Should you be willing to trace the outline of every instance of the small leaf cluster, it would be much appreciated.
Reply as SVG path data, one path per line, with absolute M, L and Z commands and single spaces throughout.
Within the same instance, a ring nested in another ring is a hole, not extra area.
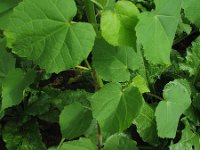
M 153 149 L 190 150 L 200 150 L 200 144 L 200 47 L 200 0 L 195 0 L 0 0 L 0 149 L 17 150 L 139 150 Z

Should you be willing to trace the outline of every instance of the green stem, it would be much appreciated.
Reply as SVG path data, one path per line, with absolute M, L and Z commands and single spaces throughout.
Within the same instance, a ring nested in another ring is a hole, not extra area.
M 98 32 L 98 28 L 97 24 L 95 11 L 94 4 L 89 0 L 85 0 L 86 12 L 88 20 L 88 22 L 92 23 L 94 28 L 96 32 L 97 35 L 99 31 Z M 99 88 L 103 87 L 103 82 L 101 78 L 99 77 L 94 68 L 93 69 L 93 76 L 96 80 L 98 85 L 98 89 Z M 86 64 L 87 64 L 88 68 L 92 68 L 88 62 L 89 61 L 85 60 Z
M 59 150 L 64 142 L 65 140 L 65 138 L 62 138 L 57 148 L 55 149 L 58 150 Z
M 98 28 L 97 24 L 95 11 L 94 4 L 89 0 L 85 0 L 86 12 L 88 20 L 93 26 L 96 32 L 97 34 L 98 32 Z
M 161 97 L 151 93 L 146 93 L 146 94 L 159 100 L 163 101 L 163 97 L 162 99 Z
M 83 70 L 89 71 L 90 69 L 86 67 L 80 66 L 76 66 L 76 68 Z

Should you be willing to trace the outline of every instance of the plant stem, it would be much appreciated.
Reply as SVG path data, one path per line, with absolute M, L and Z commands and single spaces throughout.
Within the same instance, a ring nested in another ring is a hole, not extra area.
M 86 12 L 88 20 L 88 22 L 92 23 L 96 32 L 96 34 L 98 34 L 98 30 L 96 18 L 94 4 L 89 0 L 85 0 Z M 101 78 L 99 77 L 94 68 L 93 69 L 93 77 L 95 78 L 98 85 L 98 89 L 102 87 L 103 87 L 103 82 Z M 85 60 L 86 64 L 87 64 L 88 68 L 92 68 L 91 67 L 87 60 Z
M 86 12 L 88 20 L 93 26 L 96 32 L 97 34 L 98 32 L 98 28 L 96 18 L 94 4 L 89 0 L 85 0 Z
M 57 148 L 55 149 L 58 150 L 59 150 L 64 142 L 65 140 L 65 138 L 62 138 Z
M 76 68 L 83 70 L 89 71 L 90 69 L 86 67 L 80 66 L 76 66 Z
M 98 150 L 101 150 L 102 145 L 100 144 L 102 143 L 101 130 L 98 122 L 97 121 L 98 134 Z
M 145 93 L 148 95 L 152 97 L 156 97 L 155 98 L 160 100 L 163 101 L 163 97 L 162 99 L 161 97 L 151 93 Z

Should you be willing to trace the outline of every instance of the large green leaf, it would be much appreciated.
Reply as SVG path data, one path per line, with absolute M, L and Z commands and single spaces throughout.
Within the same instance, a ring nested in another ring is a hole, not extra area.
M 102 130 L 109 133 L 113 133 L 122 131 L 130 126 L 132 122 L 137 116 L 139 113 L 143 103 L 143 99 L 138 89 L 134 87 L 130 86 L 130 87 L 122 91 L 122 88 L 120 84 L 116 83 L 109 83 L 104 86 L 96 93 L 92 96 L 91 101 L 93 116 L 99 123 Z
M 133 122 L 133 124 L 135 124 L 137 128 L 137 131 L 143 140 L 143 141 L 147 142 L 152 145 L 157 146 L 159 145 L 159 139 L 157 133 L 156 123 L 154 113 L 154 109 L 146 103 L 144 103 L 140 113 L 137 117 Z
M 2 83 L 2 104 L 1 111 L 9 107 L 11 107 L 18 104 L 22 101 L 23 97 L 23 93 L 26 87 L 30 85 L 34 80 L 35 76 L 35 72 L 31 70 L 26 73 L 25 73 L 20 69 L 15 69 L 11 71 L 10 71 L 6 77 L 4 79 Z
M 0 29 L 5 29 L 7 26 L 9 22 L 9 19 L 13 11 L 13 8 L 21 1 L 19 0 L 1 0 L 0 3 Z
M 127 137 L 126 135 L 122 134 L 117 134 L 113 135 L 106 140 L 108 141 L 106 141 L 103 149 L 101 150 L 138 150 L 136 142 Z
M 40 134 L 39 128 L 37 123 L 32 121 L 33 122 L 29 122 L 22 125 L 24 126 L 17 126 L 16 123 L 8 123 L 6 124 L 2 134 L 4 142 L 6 143 L 6 146 L 8 150 L 46 150 L 46 148 L 42 141 L 42 138 Z
M 131 80 L 130 79 L 130 71 L 128 70 L 133 70 L 131 71 L 138 69 L 138 64 L 139 62 L 137 54 L 132 47 L 115 47 L 111 45 L 110 45 L 103 40 L 99 39 L 97 39 L 95 43 L 93 54 L 93 63 L 95 68 L 97 72 L 104 80 L 109 81 L 122 82 Z
M 176 134 L 177 127 L 178 125 L 179 119 L 182 113 L 190 106 L 191 102 L 190 96 L 190 92 L 183 82 L 186 82 L 183 80 L 174 80 L 166 85 L 163 91 L 163 96 L 165 101 L 161 101 L 158 105 L 155 113 L 157 125 L 158 135 L 163 138 L 174 138 Z
M 61 130 L 62 136 L 67 139 L 72 139 L 81 136 L 89 127 L 91 123 L 92 119 L 92 112 L 88 109 L 83 107 L 81 104 L 77 103 L 73 103 L 73 104 L 65 106 L 65 107 L 61 113 L 59 122 Z
M 96 146 L 91 142 L 91 140 L 85 138 L 81 138 L 78 140 L 72 141 L 63 143 L 63 144 L 59 150 L 97 150 Z
M 200 1 L 198 0 L 183 0 L 183 6 L 182 4 L 184 11 L 185 15 L 191 22 L 192 23 L 196 25 L 196 26 L 200 28 L 200 12 L 199 14 L 200 6 Z
M 48 72 L 59 72 L 61 71 L 77 65 L 83 60 L 87 58 L 92 49 L 94 43 L 95 37 L 95 32 L 91 24 L 85 23 L 79 23 L 71 22 L 71 19 L 75 16 L 77 9 L 74 0 L 61 0 L 57 1 L 53 0 L 42 0 L 38 1 L 32 0 L 23 0 L 14 10 L 13 15 L 11 18 L 10 24 L 6 32 L 9 44 L 11 43 L 13 48 L 13 52 L 20 56 L 25 57 L 32 60 L 43 68 Z
M 11 54 L 6 51 L 6 41 L 4 40 L 0 40 L 0 83 L 1 83 L 3 78 L 5 78 L 9 71 L 14 70 L 15 66 L 15 59 Z
M 170 53 L 173 41 L 176 31 L 178 25 L 180 12 L 181 8 L 181 1 L 183 0 L 155 0 L 156 10 L 151 12 L 146 12 L 142 13 L 139 17 L 139 22 L 136 27 L 137 38 L 139 43 L 143 45 L 144 50 L 144 54 L 147 59 L 148 60 L 153 63 L 164 64 L 170 65 Z
M 200 66 L 200 50 L 199 52 L 200 46 L 200 37 L 192 43 L 192 47 L 191 48 L 187 50 L 186 63 L 184 63 L 180 64 L 180 68 L 185 71 L 188 71 L 190 74 L 190 76 L 195 75 L 199 72 Z
M 185 127 L 183 131 L 182 130 L 182 135 L 181 140 L 177 143 L 170 146 L 170 150 L 194 150 L 192 149 L 196 150 L 199 150 L 200 148 L 200 136 L 194 131 L 192 129 L 189 124 L 189 123 L 186 122 L 185 125 Z
M 136 36 L 135 27 L 138 21 L 137 14 L 138 16 L 139 12 L 137 8 L 132 2 L 126 1 L 118 1 L 115 6 L 114 11 L 109 10 L 103 11 L 101 18 L 101 27 L 102 35 L 108 43 L 109 43 L 115 46 L 133 46 L 135 49 L 136 45 Z

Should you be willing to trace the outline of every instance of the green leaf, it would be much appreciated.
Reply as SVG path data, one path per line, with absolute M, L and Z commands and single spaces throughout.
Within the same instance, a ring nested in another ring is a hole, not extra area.
M 39 128 L 37 123 L 32 121 L 25 124 L 22 125 L 24 126 L 16 126 L 16 123 L 8 123 L 6 124 L 2 134 L 4 142 L 6 143 L 6 148 L 9 150 L 45 150 L 46 148 L 42 141 L 42 138 L 40 134 Z
M 138 21 L 137 14 L 138 16 L 139 12 L 137 8 L 132 2 L 126 1 L 118 1 L 115 5 L 114 11 L 109 10 L 103 11 L 101 18 L 101 27 L 102 35 L 107 42 L 115 46 L 131 46 L 135 48 L 136 46 L 136 36 L 135 27 Z
M 102 88 L 92 96 L 91 101 L 93 116 L 98 122 L 99 123 L 102 130 L 103 131 L 110 133 L 120 132 L 129 127 L 134 119 L 135 118 L 136 118 L 139 113 L 143 103 L 143 99 L 138 89 L 131 86 L 123 91 L 121 85 L 117 83 L 110 83 L 105 85 Z
M 158 137 L 157 132 L 156 123 L 154 113 L 154 109 L 146 103 L 144 103 L 140 113 L 137 117 L 133 122 L 133 124 L 135 124 L 137 128 L 137 131 L 142 139 L 143 139 L 143 141 L 147 142 L 152 145 L 157 146 L 158 146 L 160 142 Z
M 91 140 L 85 138 L 81 138 L 78 140 L 72 141 L 63 143 L 63 144 L 59 150 L 95 150 L 97 149 L 91 141 Z
M 191 23 L 195 24 L 199 29 L 200 27 L 200 16 L 199 12 L 200 8 L 200 1 L 198 0 L 183 0 L 183 4 L 182 6 L 184 10 L 185 15 L 191 22 Z
M 38 1 L 32 0 L 24 0 L 15 8 L 8 28 L 5 33 L 8 39 L 8 43 L 11 43 L 13 48 L 13 52 L 18 55 L 22 57 L 26 57 L 42 67 L 49 73 L 54 72 L 58 73 L 59 72 L 70 68 L 80 64 L 82 60 L 86 59 L 91 51 L 94 43 L 95 37 L 95 32 L 91 24 L 85 23 L 80 23 L 71 22 L 71 20 L 76 14 L 77 9 L 74 0 L 61 0 L 57 1 L 53 0 L 42 0 Z
M 92 119 L 92 114 L 90 110 L 82 106 L 81 104 L 77 103 L 73 103 L 73 104 L 66 106 L 65 107 L 61 113 L 60 116 L 59 124 L 60 124 L 61 131 L 63 138 L 70 139 L 72 139 L 81 136 L 89 127 L 91 123 Z
M 199 71 L 200 65 L 200 50 L 199 52 L 200 46 L 200 37 L 198 38 L 192 43 L 192 47 L 191 48 L 187 50 L 186 62 L 181 64 L 180 63 L 180 68 L 185 71 L 188 71 L 190 74 L 190 76 L 196 75 Z
M 188 89 L 183 83 L 184 80 L 175 80 L 172 82 L 168 83 L 165 87 L 163 91 L 163 96 L 165 101 L 161 101 L 158 105 L 155 113 L 157 125 L 158 135 L 163 138 L 174 138 L 176 134 L 176 132 L 179 120 L 180 117 L 186 109 L 190 106 L 191 102 L 190 95 L 190 91 L 188 91 Z
M 185 125 L 186 125 L 184 130 L 182 132 L 182 136 L 180 141 L 176 144 L 170 146 L 170 150 L 194 150 L 192 149 L 196 150 L 200 149 L 200 136 L 196 133 L 193 131 L 192 130 L 189 124 L 190 123 L 185 123 Z
M 2 84 L 2 104 L 1 111 L 9 107 L 11 107 L 15 105 L 17 105 L 22 101 L 23 97 L 23 93 L 26 87 L 28 87 L 34 80 L 35 76 L 35 72 L 32 70 L 31 70 L 26 73 L 25 73 L 20 69 L 16 69 L 11 71 L 10 71 L 3 81 Z
M 4 30 L 7 26 L 9 23 L 9 19 L 13 11 L 13 8 L 21 1 L 19 0 L 1 0 L 0 3 L 0 29 Z
M 105 144 L 103 149 L 101 150 L 138 150 L 137 145 L 136 147 L 137 143 L 126 136 L 127 135 L 121 134 L 114 134 L 116 135 L 111 135 L 113 136 L 109 137 Z
M 181 0 L 155 0 L 156 10 L 151 12 L 146 12 L 142 13 L 139 17 L 139 22 L 136 27 L 137 39 L 139 43 L 143 45 L 144 50 L 144 54 L 146 58 L 146 59 L 155 64 L 164 64 L 169 65 L 170 63 L 170 53 L 176 31 L 178 25 L 181 7 Z
M 1 83 L 3 78 L 5 78 L 9 71 L 14 70 L 15 66 L 15 61 L 16 61 L 14 57 L 9 53 L 6 50 L 6 43 L 5 39 L 1 40 L 0 41 L 0 83 Z
M 102 77 L 102 79 L 106 80 L 107 81 L 122 82 L 131 80 L 130 79 L 130 75 L 131 75 L 129 70 L 135 71 L 134 70 L 138 69 L 138 63 L 139 63 L 137 55 L 133 48 L 129 47 L 115 47 L 110 45 L 103 40 L 99 39 L 97 39 L 95 43 L 93 54 L 93 64 L 96 70 L 98 75 Z
M 138 88 L 140 92 L 141 93 L 150 92 L 150 91 L 147 85 L 146 81 L 142 76 L 138 75 L 137 76 L 133 78 L 131 85 L 133 85 L 133 86 Z

